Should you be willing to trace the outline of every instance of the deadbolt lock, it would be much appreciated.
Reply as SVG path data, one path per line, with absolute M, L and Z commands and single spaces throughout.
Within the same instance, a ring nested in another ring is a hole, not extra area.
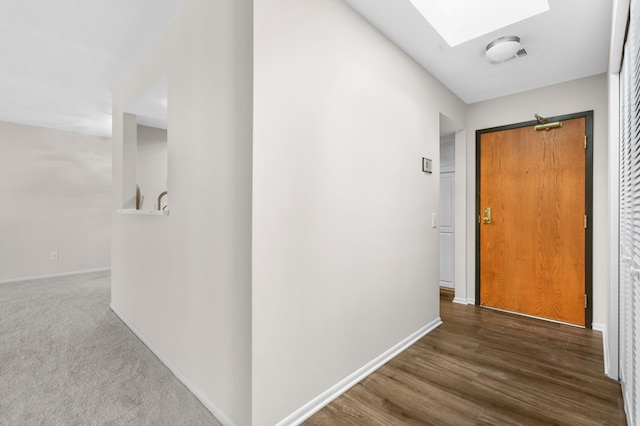
M 489 206 L 488 208 L 484 208 L 483 213 L 483 223 L 486 224 L 490 224 L 491 222 L 491 209 Z

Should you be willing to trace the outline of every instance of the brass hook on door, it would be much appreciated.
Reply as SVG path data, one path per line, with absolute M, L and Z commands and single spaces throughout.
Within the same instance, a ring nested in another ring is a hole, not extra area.
M 486 224 L 491 224 L 491 208 L 489 207 L 483 209 L 483 223 Z

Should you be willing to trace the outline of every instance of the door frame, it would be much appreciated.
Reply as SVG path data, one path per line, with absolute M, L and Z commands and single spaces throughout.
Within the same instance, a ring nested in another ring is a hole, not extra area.
M 585 311 L 585 328 L 591 329 L 593 316 L 593 187 L 593 154 L 594 150 L 593 125 L 593 110 L 551 117 L 547 117 L 549 121 L 561 121 L 585 117 L 587 144 L 585 162 L 585 213 L 587 217 L 587 226 L 585 234 L 585 293 L 587 297 L 587 307 Z M 481 214 L 480 200 L 481 170 L 480 166 L 481 150 L 481 138 L 483 134 L 537 125 L 537 120 L 528 121 L 484 129 L 476 130 L 476 190 L 475 201 L 476 205 L 475 214 L 476 236 L 475 259 L 475 305 L 480 306 L 480 233 L 481 227 L 479 218 Z

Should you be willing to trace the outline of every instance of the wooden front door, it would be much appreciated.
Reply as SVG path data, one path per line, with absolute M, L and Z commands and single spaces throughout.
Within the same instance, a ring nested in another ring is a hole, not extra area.
M 479 134 L 479 283 L 480 305 L 585 326 L 586 279 L 585 251 L 586 241 L 586 117 L 562 120 L 562 127 L 544 131 L 535 131 L 532 125 L 488 132 Z

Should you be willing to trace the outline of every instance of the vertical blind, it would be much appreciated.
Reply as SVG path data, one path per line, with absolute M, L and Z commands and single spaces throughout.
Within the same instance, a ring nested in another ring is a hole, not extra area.
M 640 418 L 640 347 L 640 0 L 632 0 L 628 32 L 624 50 L 624 58 L 620 75 L 620 258 L 620 376 L 627 415 L 628 424 L 637 425 Z

